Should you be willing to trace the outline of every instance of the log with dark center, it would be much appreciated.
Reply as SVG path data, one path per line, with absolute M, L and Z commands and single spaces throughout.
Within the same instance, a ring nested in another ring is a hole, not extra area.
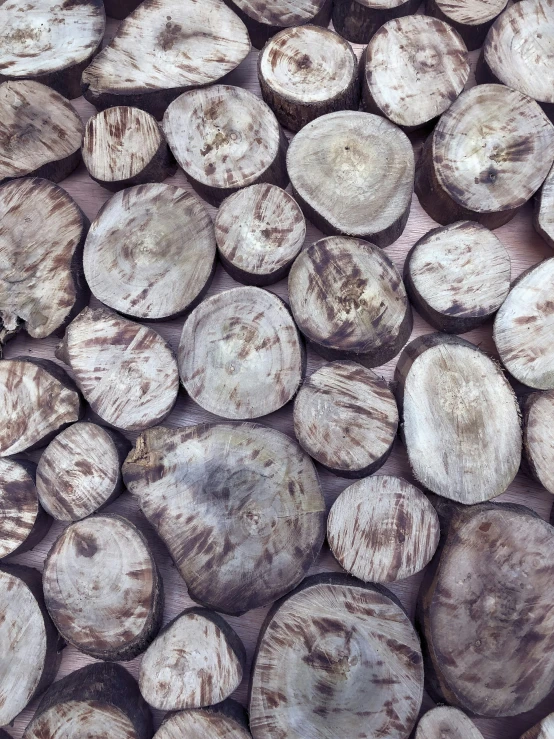
M 341 111 L 320 117 L 308 124 L 294 137 L 287 154 L 287 167 L 294 194 L 308 219 L 323 232 L 329 234 L 345 234 L 366 239 L 382 247 L 388 246 L 402 234 L 409 216 L 414 180 L 414 160 L 413 149 L 407 136 L 388 120 L 371 114 L 353 111 Z
M 176 317 L 192 307 L 201 299 L 211 283 L 215 265 L 216 247 L 213 224 L 207 209 L 196 197 L 182 188 L 161 184 L 148 184 L 126 190 L 113 196 L 99 212 L 92 224 L 85 245 L 83 259 L 84 273 L 94 296 L 111 308 L 131 317 L 146 320 L 162 320 Z
M 530 729 L 521 736 L 520 739 L 552 739 L 554 736 L 554 713 L 551 713 L 537 724 Z
M 533 224 L 536 230 L 550 247 L 554 249 L 554 166 L 548 174 L 541 188 L 537 194 L 535 202 Z
M 481 325 L 492 317 L 503 303 L 510 290 L 511 266 L 510 256 L 500 240 L 490 231 L 480 224 L 469 221 L 462 221 L 430 231 L 416 243 L 407 256 L 404 268 L 404 280 L 411 303 L 425 320 L 437 330 L 452 333 L 464 333 Z
M 44 565 L 43 582 L 45 601 L 51 617 L 63 638 L 82 652 L 96 658 L 110 661 L 131 660 L 146 649 L 161 627 L 163 607 L 163 583 L 146 540 L 136 527 L 123 517 L 111 514 L 99 514 L 68 526 L 51 548 Z
M 459 33 L 470 51 L 477 49 L 482 46 L 488 31 L 495 19 L 505 8 L 508 0 L 469 0 L 463 3 L 452 2 L 452 0 L 426 0 L 425 10 L 426 14 L 447 22 Z
M 124 482 L 166 545 L 188 587 L 189 597 L 221 612 L 236 615 L 271 602 L 293 588 L 301 581 L 319 553 L 324 538 L 325 506 L 314 467 L 309 457 L 286 435 L 260 425 L 245 423 L 204 425 L 181 429 L 155 428 L 141 435 L 123 467 Z
M 262 628 L 254 660 L 249 706 L 251 730 L 254 739 L 268 739 L 279 736 L 289 739 L 352 737 L 407 739 L 416 721 L 423 695 L 423 666 L 419 640 L 407 616 L 395 596 L 380 586 L 368 585 L 342 574 L 324 573 L 309 578 L 291 594 L 272 607 Z
M 378 30 L 366 48 L 362 63 L 363 105 L 368 112 L 382 115 L 406 130 L 412 130 L 428 123 L 443 113 L 461 93 L 467 81 L 470 70 L 467 48 L 458 34 L 445 22 L 423 15 L 410 15 L 401 18 L 390 20 Z
M 326 365 L 312 374 L 302 385 L 294 404 L 294 432 L 301 446 L 317 461 L 335 474 L 349 478 L 364 477 L 374 473 L 384 464 L 392 450 L 398 426 L 398 411 L 395 399 L 386 382 L 372 371 L 355 362 L 337 361 Z
M 377 246 L 361 240 L 339 236 L 319 240 L 301 252 L 290 272 L 288 285 L 291 308 L 297 325 L 316 351 L 328 359 L 354 359 L 370 367 L 382 365 L 394 357 L 408 340 L 412 327 L 412 314 L 401 277 L 393 263 Z
M 473 504 L 488 500 L 502 494 L 514 478 L 520 465 L 522 444 L 518 405 L 514 393 L 497 364 L 470 342 L 445 334 L 429 334 L 416 339 L 406 346 L 398 361 L 395 376 L 398 388 L 398 397 L 403 417 L 403 434 L 411 468 L 417 480 L 434 493 L 464 504 Z
M 258 418 L 278 410 L 294 397 L 303 379 L 305 367 L 305 354 L 302 342 L 287 306 L 278 296 L 256 287 L 242 287 L 222 292 L 207 299 L 192 312 L 185 322 L 181 336 L 178 358 L 181 380 L 188 393 L 202 408 L 221 417 L 238 420 Z
M 527 397 L 524 405 L 523 418 L 523 436 L 524 452 L 533 477 L 539 481 L 547 491 L 554 495 L 554 436 L 551 432 L 554 428 L 554 391 L 540 393 L 533 393 Z
M 426 141 L 416 174 L 415 190 L 422 206 L 433 219 L 444 226 L 459 220 L 476 221 L 489 228 L 496 228 L 507 223 L 538 189 L 548 173 L 554 157 L 554 128 L 538 104 L 519 92 L 501 85 L 488 84 L 476 86 L 464 92 L 442 116 L 433 132 Z
M 415 739 L 483 739 L 483 736 L 472 721 L 462 712 L 455 708 L 447 706 L 440 706 L 429 711 L 423 716 L 419 722 L 415 736 Z
M 218 85 L 188 92 L 182 95 L 169 106 L 163 118 L 163 129 L 171 150 L 194 189 L 206 200 L 216 207 L 222 200 L 243 187 L 259 183 L 270 183 L 285 188 L 288 182 L 285 160 L 287 145 L 287 140 L 273 113 L 267 105 L 252 93 L 239 87 L 227 85 Z
M 416 12 L 420 4 L 420 0 L 335 0 L 332 17 L 335 30 L 351 42 L 362 44 L 367 44 L 382 25 L 392 19 L 411 15 Z
M 133 105 L 143 109 L 160 119 L 169 103 L 186 90 L 213 83 L 235 69 L 248 54 L 251 48 L 246 28 L 239 18 L 219 0 L 145 0 L 121 23 L 113 40 L 97 55 L 83 73 L 82 80 L 84 97 L 99 109 L 120 105 Z
M 251 739 L 246 712 L 240 704 L 232 699 L 228 699 L 217 706 L 203 709 L 193 709 L 173 714 L 166 717 L 153 739 L 181 739 L 185 736 L 190 736 L 196 739 Z

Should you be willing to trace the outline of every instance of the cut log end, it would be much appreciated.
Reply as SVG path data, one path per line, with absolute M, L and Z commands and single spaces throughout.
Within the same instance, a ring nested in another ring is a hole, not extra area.
M 507 0 L 471 0 L 462 4 L 453 3 L 448 0 L 426 0 L 426 14 L 447 22 L 459 33 L 470 51 L 477 49 L 482 46 L 488 31 L 495 19 L 506 8 Z
M 483 739 L 483 735 L 466 715 L 456 708 L 445 706 L 440 706 L 427 712 L 419 722 L 415 736 L 415 739 Z
M 332 17 L 334 29 L 345 38 L 352 42 L 360 44 L 367 44 L 382 25 L 390 20 L 404 16 L 410 16 L 416 12 L 420 4 L 420 0 L 335 0 Z
M 549 492 L 554 495 L 554 439 L 552 433 L 554 426 L 554 391 L 540 393 L 532 393 L 528 398 L 524 406 L 523 423 L 523 438 L 525 455 L 533 475 L 543 486 Z
M 246 714 L 242 706 L 231 699 L 228 699 L 219 705 L 203 709 L 195 709 L 184 711 L 168 716 L 164 721 L 153 739 L 181 739 L 185 736 L 192 736 L 196 739 L 251 739 Z

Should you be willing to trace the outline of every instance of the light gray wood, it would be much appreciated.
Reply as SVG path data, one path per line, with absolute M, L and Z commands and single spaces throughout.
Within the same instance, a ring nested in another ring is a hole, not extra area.
M 0 458 L 0 559 L 25 552 L 32 548 L 41 541 L 50 529 L 51 519 L 44 511 L 40 505 L 35 481 L 35 465 L 29 462 L 20 462 L 10 459 Z
M 533 223 L 537 231 L 550 247 L 554 248 L 554 167 L 548 174 L 543 184 L 536 197 Z
M 248 724 L 245 712 L 241 705 L 229 699 L 218 706 L 204 709 L 193 709 L 170 715 L 165 719 L 155 735 L 155 739 L 181 739 L 185 736 L 192 736 L 196 739 L 250 739 L 251 735 L 248 729 Z
M 523 415 L 523 436 L 525 456 L 533 475 L 549 493 L 554 494 L 554 436 L 551 431 L 554 427 L 554 391 L 538 393 L 533 393 L 525 400 Z
M 450 0 L 426 0 L 425 9 L 426 14 L 440 19 L 447 22 L 461 35 L 469 50 L 474 50 L 481 47 L 488 31 L 494 20 L 505 8 L 508 0 L 467 0 L 463 3 L 457 3 Z
M 427 712 L 419 722 L 415 736 L 415 739 L 483 739 L 483 735 L 466 715 L 457 709 L 449 706 L 440 706 Z

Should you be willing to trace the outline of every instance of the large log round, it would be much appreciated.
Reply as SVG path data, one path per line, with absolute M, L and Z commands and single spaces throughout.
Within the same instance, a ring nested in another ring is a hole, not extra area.
M 484 739 L 482 734 L 468 717 L 462 712 L 455 708 L 447 706 L 439 706 L 425 713 L 419 722 L 414 739 Z
M 469 50 L 475 50 L 482 46 L 488 31 L 495 19 L 505 8 L 508 0 L 467 0 L 463 3 L 455 3 L 448 0 L 426 0 L 425 11 L 427 15 L 433 16 L 450 24 L 461 36 Z
M 360 44 L 367 44 L 379 28 L 389 20 L 414 14 L 420 5 L 420 0 L 335 0 L 332 17 L 335 30 L 348 40 Z
M 543 486 L 549 492 L 554 495 L 554 437 L 552 433 L 554 426 L 554 391 L 538 393 L 533 393 L 525 400 L 523 416 L 523 432 L 524 452 L 532 474 Z
M 227 700 L 214 707 L 199 709 L 193 709 L 172 714 L 166 717 L 153 739 L 182 739 L 189 736 L 195 739 L 251 739 L 246 712 L 241 705 L 231 699 Z

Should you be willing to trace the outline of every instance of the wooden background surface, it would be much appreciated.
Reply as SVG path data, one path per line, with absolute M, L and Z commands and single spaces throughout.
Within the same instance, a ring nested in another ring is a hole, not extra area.
M 177 572 L 164 546 L 154 533 L 129 493 L 125 493 L 106 510 L 123 514 L 139 526 L 148 537 L 164 580 L 165 590 L 165 606 L 164 625 L 191 604 L 185 584 Z M 512 280 L 528 267 L 553 254 L 531 226 L 532 207 L 529 203 L 510 223 L 495 232 L 509 251 L 512 261 Z M 504 719 L 474 719 L 486 739 L 518 739 L 523 732 L 554 709 L 554 694 L 531 713 Z M 83 164 L 60 185 L 68 191 L 91 221 L 111 194 L 91 180 Z M 385 250 L 401 272 L 408 251 L 419 238 L 436 225 L 423 210 L 414 194 L 408 224 L 401 238 Z M 553 498 L 539 485 L 520 473 L 507 492 L 496 500 L 525 504 L 548 520 Z M 38 342 L 21 335 L 7 345 L 5 357 L 28 356 L 54 358 L 54 350 L 59 340 L 53 337 Z M 268 609 L 260 608 L 239 617 L 225 617 L 244 641 L 250 661 L 260 626 Z M 165 425 L 177 427 L 218 420 L 182 394 Z M 247 88 L 259 96 L 256 68 L 258 52 L 253 50 L 245 61 L 224 81 Z M 44 558 L 64 527 L 61 523 L 55 523 L 46 538 L 33 551 L 7 560 L 42 569 Z M 396 474 L 413 481 L 403 447 L 397 439 L 392 455 L 378 474 Z M 415 600 L 421 578 L 420 574 L 391 586 L 413 617 Z M 324 471 L 318 466 L 322 488 L 329 507 L 349 482 Z M 93 661 L 72 647 L 65 647 L 58 678 Z M 266 424 L 293 436 L 291 403 L 261 421 Z M 491 323 L 463 336 L 495 355 Z M 183 319 L 153 325 L 177 351 Z M 238 285 L 219 264 L 208 296 Z M 7 728 L 14 737 L 20 738 L 36 707 L 36 701 Z M 311 573 L 341 569 L 325 546 Z M 87 120 L 96 110 L 81 98 L 72 102 L 83 119 Z M 434 330 L 415 313 L 412 338 Z M 310 350 L 308 356 L 308 376 L 325 362 Z M 396 359 L 375 370 L 389 381 L 393 375 Z M 190 188 L 181 170 L 165 183 Z M 284 280 L 268 288 L 286 299 L 288 286 Z M 244 703 L 246 699 L 248 672 L 234 697 Z M 321 237 L 320 232 L 308 223 L 306 243 L 311 243 Z M 117 22 L 108 20 L 106 39 L 112 38 L 117 26 Z M 125 664 L 136 677 L 141 657 Z M 425 135 L 413 135 L 414 147 L 418 153 Z M 162 719 L 162 712 L 154 712 L 157 727 Z M 433 706 L 432 701 L 424 699 L 423 711 Z M 28 456 L 36 461 L 40 456 L 40 451 Z M 476 61 L 477 52 L 472 52 L 472 66 Z M 364 47 L 354 45 L 359 56 Z M 209 205 L 212 216 L 217 212 Z M 182 244 L 186 249 L 186 233 Z M 90 305 L 99 305 L 93 298 Z M 472 77 L 467 86 L 475 84 Z

